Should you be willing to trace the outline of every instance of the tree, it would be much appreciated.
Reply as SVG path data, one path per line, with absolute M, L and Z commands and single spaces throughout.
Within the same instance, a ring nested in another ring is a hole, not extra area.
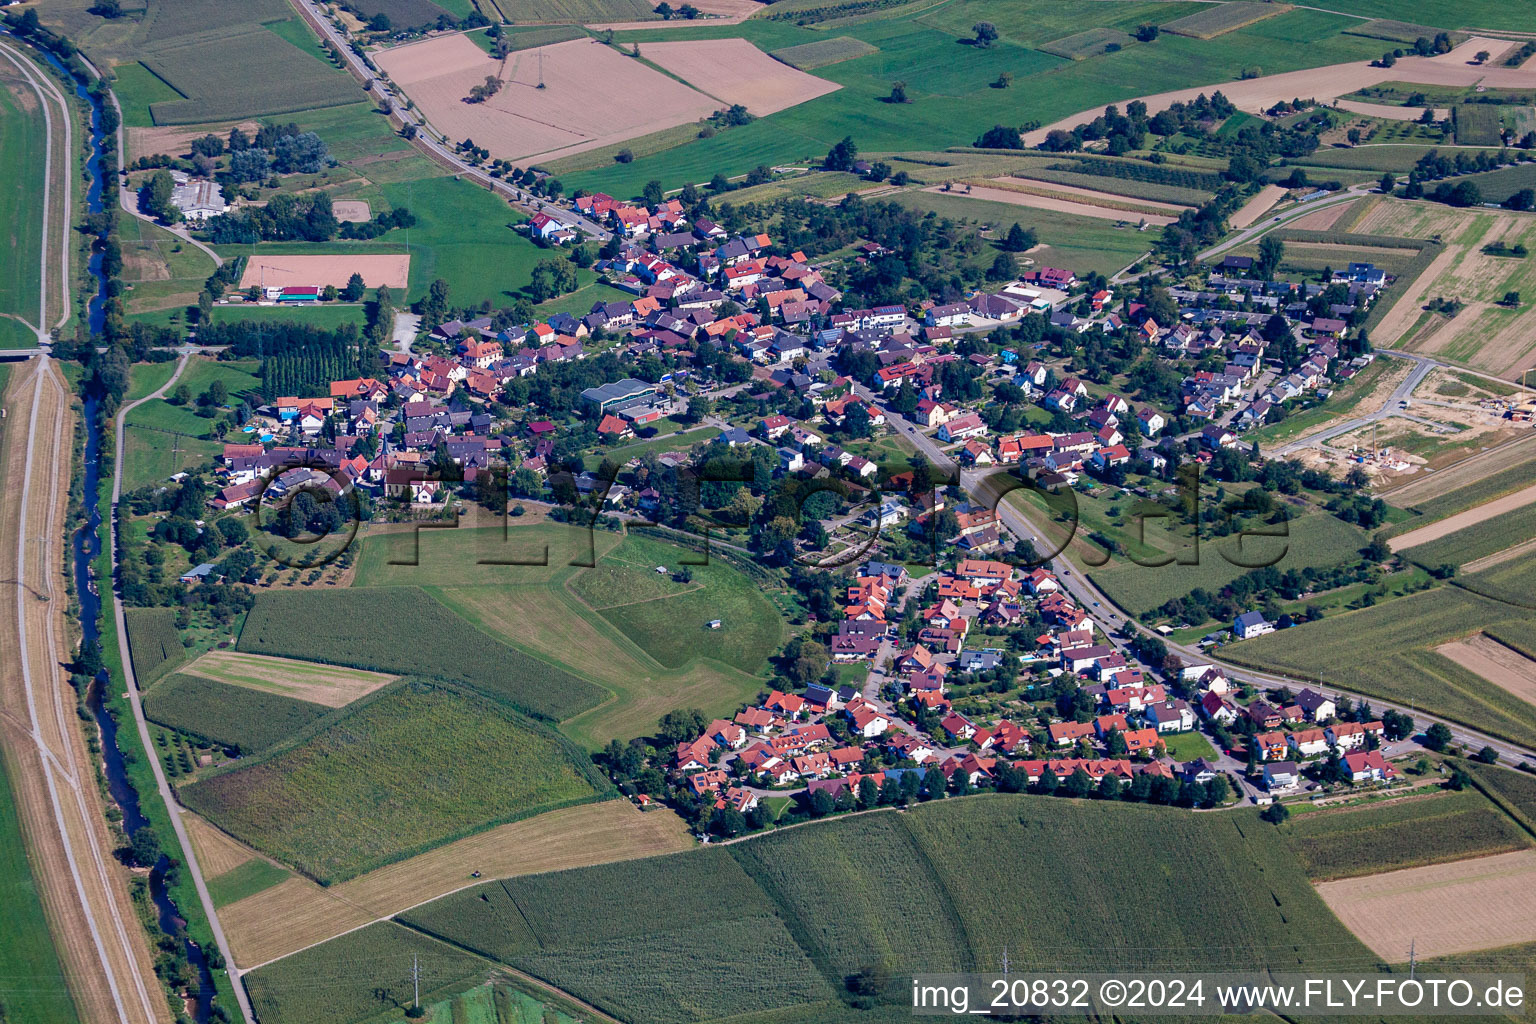
M 809 796 L 809 808 L 812 816 L 818 818 L 824 817 L 832 813 L 835 809 L 835 800 L 826 789 L 818 789 Z
M 1499 751 L 1490 746 L 1485 746 L 1474 756 L 1477 761 L 1486 764 L 1495 764 L 1499 759 Z
M 1160 27 L 1154 23 L 1146 23 L 1138 26 L 1133 34 L 1138 41 L 1145 42 L 1151 42 L 1156 40 L 1160 34 Z
M 1480 50 L 1475 55 L 1475 62 L 1479 64 L 1484 64 L 1490 59 L 1491 55 L 1490 51 L 1486 50 Z
M 1277 801 L 1269 805 L 1260 815 L 1261 819 L 1271 824 L 1279 825 L 1285 822 L 1290 815 L 1288 807 Z
M 366 291 L 366 287 L 363 277 L 358 273 L 353 273 L 341 293 L 341 297 L 348 302 L 358 302 L 362 300 Z
M 824 162 L 825 169 L 836 171 L 850 171 L 858 153 L 858 148 L 849 135 L 831 148 Z
M 1256 276 L 1265 281 L 1272 280 L 1284 257 L 1284 243 L 1272 235 L 1266 235 L 1260 242 L 1258 249 L 1258 258 L 1255 264 L 1255 270 Z
M 1000 125 L 996 125 L 982 134 L 973 144 L 975 148 L 1020 150 L 1024 148 L 1021 134 L 1017 128 Z M 1072 137 L 1068 132 L 1068 139 Z
M 1093 788 L 1092 780 L 1085 770 L 1080 767 L 1073 771 L 1061 788 L 1059 795 L 1075 798 L 1085 798 L 1092 792 Z
M 946 792 L 947 781 L 942 771 L 936 765 L 928 769 L 923 778 L 923 787 L 926 799 L 942 799 Z
M 380 12 L 373 15 L 368 21 L 367 26 L 370 31 L 379 32 L 388 32 L 391 28 L 391 20 L 385 13 Z
M 134 864 L 140 867 L 153 868 L 162 856 L 162 848 L 156 831 L 152 826 L 144 825 L 135 831 L 131 838 L 130 854 Z
M 1006 89 L 1010 87 L 1013 79 L 1012 73 L 1004 70 L 991 85 L 994 89 Z
M 659 746 L 670 746 L 695 739 L 702 733 L 708 721 L 698 709 L 669 711 L 659 720 L 656 738 Z
M 664 194 L 661 182 L 656 179 L 651 179 L 644 184 L 642 191 L 642 196 L 647 205 L 653 208 L 659 206 L 663 202 Z
M 140 188 L 139 195 L 140 209 L 165 224 L 173 224 L 180 220 L 180 212 L 172 201 L 175 183 L 169 171 L 161 169 L 151 175 Z
M 1004 250 L 1008 252 L 1020 253 L 1025 252 L 1034 247 L 1039 241 L 1033 228 L 1024 228 L 1016 221 L 1009 229 L 1001 245 Z
M 999 39 L 998 29 L 992 23 L 983 21 L 973 25 L 974 45 L 981 48 L 991 48 Z
M 906 83 L 902 80 L 897 80 L 892 83 L 890 95 L 887 98 L 887 102 L 899 104 L 903 104 L 911 102 L 906 90 Z
M 191 399 L 191 391 L 187 384 L 181 382 L 173 390 L 167 401 L 174 405 L 186 405 Z
M 1425 730 L 1423 743 L 1428 749 L 1438 752 L 1444 751 L 1451 744 L 1453 737 L 1451 731 L 1444 723 L 1436 722 Z
M 873 777 L 866 775 L 860 781 L 858 788 L 858 797 L 860 806 L 866 809 L 873 808 L 879 803 L 880 797 L 879 788 L 874 781 Z
M 1379 191 L 1385 194 L 1390 194 L 1395 190 L 1396 184 L 1396 177 L 1390 172 L 1384 172 L 1381 177 L 1378 183 Z
M 1386 51 L 1380 59 L 1380 66 L 1387 68 L 1393 67 L 1397 61 L 1396 55 L 1391 51 Z

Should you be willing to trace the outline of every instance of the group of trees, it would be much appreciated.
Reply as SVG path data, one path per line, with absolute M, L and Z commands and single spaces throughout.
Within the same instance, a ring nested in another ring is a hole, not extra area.
M 279 193 L 271 197 L 265 206 L 242 207 L 207 220 L 202 230 L 206 237 L 215 244 L 246 243 L 297 240 L 320 242 L 333 240 L 340 231 L 340 224 L 335 218 L 330 194 L 322 191 L 301 194 Z

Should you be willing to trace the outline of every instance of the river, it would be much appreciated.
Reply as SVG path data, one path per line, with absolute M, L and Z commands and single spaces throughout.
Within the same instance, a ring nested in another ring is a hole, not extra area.
M 84 421 L 87 429 L 84 451 L 83 509 L 86 523 L 72 537 L 74 583 L 79 600 L 83 647 L 92 647 L 101 654 L 100 620 L 103 604 L 91 571 L 91 560 L 103 544 L 102 513 L 99 490 L 103 471 L 111 470 L 100 461 L 105 424 L 101 422 L 99 396 L 92 394 L 84 400 Z M 117 739 L 119 724 L 106 709 L 103 696 L 111 681 L 104 670 L 93 682 L 87 695 L 87 706 L 101 733 L 102 765 L 111 796 L 122 811 L 121 825 L 130 838 L 150 823 L 143 813 L 139 794 L 130 782 Z M 196 1024 L 206 1024 L 210 1020 L 214 985 L 209 965 L 201 948 L 186 936 L 185 921 L 167 890 L 163 875 L 170 861 L 164 854 L 150 873 L 149 888 L 161 930 L 181 941 L 186 959 L 196 974 L 199 995 L 192 1009 Z M 92 153 L 88 163 L 90 178 L 86 207 L 92 214 L 103 211 L 105 194 L 116 195 L 115 182 L 109 194 L 103 164 L 102 106 L 53 54 L 43 53 L 50 63 L 73 83 L 77 97 L 90 108 Z M 88 268 L 95 285 L 87 316 L 93 336 L 99 334 L 103 321 L 107 282 L 102 270 L 102 253 L 92 253 Z M 161 842 L 174 844 L 175 836 L 162 834 Z

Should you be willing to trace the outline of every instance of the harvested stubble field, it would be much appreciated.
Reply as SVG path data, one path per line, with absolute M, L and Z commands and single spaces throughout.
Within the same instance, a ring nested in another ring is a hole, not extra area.
M 252 26 L 177 36 L 174 41 L 151 49 L 140 58 L 144 66 L 186 98 L 152 103 L 149 107 L 156 124 L 194 124 L 293 112 L 354 102 L 358 99 L 357 85 L 346 74 L 262 26 Z
M 156 683 L 144 697 L 145 715 L 149 720 L 246 754 L 256 753 L 288 739 L 326 715 L 330 709 L 320 705 L 242 686 L 234 686 L 186 672 L 178 672 Z
M 377 63 L 443 133 L 453 140 L 472 139 L 497 157 L 518 160 L 537 155 L 552 159 L 697 120 L 722 106 L 720 101 L 705 95 L 596 40 L 578 40 L 514 53 L 503 65 L 455 33 L 401 46 L 378 54 Z M 493 98 L 476 105 L 463 102 L 471 88 L 489 76 L 497 76 L 505 83 Z M 647 97 L 639 116 L 631 97 Z
M 1438 792 L 1359 806 L 1322 810 L 1293 817 L 1286 831 L 1310 877 L 1319 882 L 1526 849 L 1532 844 L 1527 833 L 1476 791 L 1458 793 Z
M 1281 833 L 1246 811 L 1207 816 L 1165 808 L 992 795 L 921 804 L 905 814 L 882 812 L 817 823 L 731 845 L 605 868 L 561 872 L 478 886 L 408 912 L 407 923 L 533 974 L 626 1020 L 693 1022 L 793 1001 L 804 1011 L 771 1019 L 799 1021 L 886 1020 L 884 1010 L 852 1011 L 845 1005 L 805 1006 L 841 986 L 847 974 L 867 969 L 896 975 L 913 961 L 971 968 L 994 960 L 998 946 L 1039 967 L 1193 966 L 1186 951 L 1219 945 L 1234 970 L 1259 965 L 1370 967 L 1376 958 L 1342 929 L 1310 886 Z M 371 982 L 349 947 L 338 943 L 310 948 L 280 963 L 286 975 L 308 972 L 366 991 Z M 1102 898 L 1124 869 L 1098 855 L 1110 847 L 1138 866 L 1146 900 L 1127 903 Z M 1200 863 L 1208 883 L 1231 898 L 1196 908 L 1174 898 L 1187 863 Z M 795 996 L 739 982 L 762 973 L 765 955 Z M 1110 935 L 1136 934 L 1134 944 L 1105 944 Z M 698 983 L 701 959 L 707 960 L 709 984 Z M 1041 859 L 1041 843 L 1049 843 L 1059 856 Z M 836 913 L 827 909 L 830 892 L 841 894 Z M 920 927 L 891 927 L 891 920 L 922 922 Z M 351 1006 L 351 991 L 338 993 L 338 1005 Z M 350 1010 L 332 1024 L 359 1019 Z M 726 1007 L 720 991 L 736 993 Z
M 1110 47 L 1121 49 L 1136 42 L 1131 36 L 1121 30 L 1104 27 L 1096 27 L 1079 32 L 1036 46 L 1043 52 L 1075 61 L 1079 61 L 1111 51 Z
M 241 289 L 254 285 L 279 286 L 334 286 L 340 289 L 345 287 L 352 273 L 361 274 L 367 288 L 386 286 L 397 293 L 406 291 L 409 281 L 410 256 L 406 254 L 345 253 L 324 255 L 252 255 L 248 259 L 239 283 Z
M 229 833 L 323 883 L 339 881 L 497 824 L 597 798 L 611 791 L 579 751 L 495 701 L 455 687 L 410 683 L 382 691 L 256 762 L 202 778 L 178 792 L 186 804 Z
M 1536 708 L 1435 652 L 1432 648 L 1483 630 L 1524 649 L 1530 610 L 1479 596 L 1459 587 L 1442 587 L 1362 609 L 1346 612 L 1222 648 L 1224 657 L 1236 663 L 1281 672 L 1401 703 L 1434 708 L 1438 714 L 1487 733 L 1525 745 L 1536 741 Z
M 1431 957 L 1499 947 L 1536 940 L 1536 851 L 1526 850 L 1319 884 L 1318 891 L 1342 922 L 1383 959 L 1394 964 L 1406 961 L 1411 944 L 1419 956 Z
M 1204 40 L 1212 39 L 1290 10 L 1290 5 L 1277 3 L 1244 2 L 1240 0 L 1232 0 L 1232 2 L 1210 5 L 1201 11 L 1161 24 L 1162 31 Z
M 184 669 L 185 673 L 229 684 L 267 692 L 331 708 L 339 708 L 394 681 L 398 676 L 311 662 L 249 654 L 230 650 L 211 650 Z
M 522 653 L 481 632 L 415 587 L 397 587 L 384 591 L 350 589 L 326 593 L 298 591 L 260 593 L 242 629 L 238 650 L 402 674 L 456 679 L 501 698 L 530 713 L 558 721 L 602 703 L 604 690 L 554 665 Z M 400 623 L 411 623 L 412 636 L 402 636 Z
M 878 48 L 868 42 L 849 36 L 839 36 L 833 38 L 795 45 L 770 51 L 770 56 L 804 72 L 853 59 L 878 52 Z
M 1536 705 L 1536 662 L 1522 653 L 1484 634 L 1477 634 L 1472 637 L 1436 648 L 1437 652 L 1528 703 Z
M 373 919 L 385 917 L 465 888 L 471 868 L 490 878 L 506 878 L 642 858 L 689 849 L 696 845 L 684 820 L 664 809 L 642 812 L 625 800 L 610 800 L 563 808 L 490 829 L 326 888 L 298 876 L 226 909 L 220 916 L 231 941 L 237 963 L 248 968 L 326 940 Z
M 842 86 L 781 63 L 743 38 L 652 42 L 641 46 L 642 59 L 655 64 L 704 93 L 728 104 L 742 104 L 754 115 L 763 116 L 797 105 L 838 90 Z
M 1062 183 L 1043 184 L 1029 180 L 1027 176 L 1005 176 L 976 184 L 1072 201 L 1082 199 L 1093 205 L 1129 213 L 1151 216 L 1177 216 L 1186 209 L 1185 205 L 1140 198 L 1135 198 L 1102 189 Z
M 1392 537 L 1388 544 L 1395 553 L 1440 540 L 1460 531 L 1468 530 L 1490 519 L 1507 515 L 1536 502 L 1536 484 L 1473 507 L 1430 524 Z
M 201 870 L 210 877 L 228 872 L 257 857 L 252 850 L 221 831 L 196 814 L 184 812 L 183 820 L 189 834 Z
M 979 201 L 1005 204 L 1118 222 L 1145 222 L 1153 226 L 1163 226 L 1174 221 L 1174 217 L 1144 213 L 1023 191 L 992 186 L 966 186 L 963 191 L 947 190 L 942 186 L 934 186 L 922 191 L 950 195 Z

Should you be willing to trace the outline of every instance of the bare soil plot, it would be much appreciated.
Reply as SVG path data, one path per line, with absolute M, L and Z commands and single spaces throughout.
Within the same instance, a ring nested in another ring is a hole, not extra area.
M 453 140 L 471 139 L 499 158 L 519 160 L 538 155 L 550 159 L 612 144 L 700 119 L 724 104 L 596 40 L 577 40 L 517 52 L 500 63 L 462 36 L 454 33 L 380 52 L 377 63 L 423 112 L 434 127 Z M 482 84 L 487 76 L 497 76 L 504 84 L 494 96 L 481 104 L 465 103 L 472 87 Z
M 640 811 L 626 800 L 611 800 L 559 810 L 483 832 L 326 889 L 297 876 L 222 909 L 219 913 L 239 965 L 248 968 L 476 883 L 470 872 L 479 871 L 485 880 L 640 858 L 686 849 L 694 845 L 685 823 L 669 810 Z
M 223 683 L 260 690 L 330 707 L 342 707 L 394 681 L 398 676 L 298 660 L 227 650 L 213 650 L 205 654 L 182 671 Z
M 1536 661 L 1480 632 L 1465 640 L 1442 645 L 1434 649 L 1440 654 L 1528 703 L 1536 704 Z
M 1418 529 L 1391 538 L 1388 543 L 1393 552 L 1399 552 L 1440 538 L 1486 521 L 1536 502 L 1536 485 L 1513 493 Z
M 1334 105 L 1341 109 L 1367 116 L 1383 119 L 1401 121 L 1417 121 L 1422 115 L 1424 108 L 1399 106 L 1341 99 L 1336 101 Z M 1434 117 L 1442 120 L 1450 116 L 1447 108 L 1435 108 Z
M 364 223 L 371 219 L 371 209 L 368 201 L 360 200 L 334 200 L 333 205 L 333 213 L 336 219 L 341 222 Z
M 183 821 L 193 845 L 200 868 L 205 877 L 211 878 L 234 869 L 258 856 L 255 852 L 217 828 L 195 813 L 183 811 Z
M 1331 230 L 1348 213 L 1356 209 L 1357 203 L 1350 202 L 1323 208 L 1290 222 L 1287 226 L 1294 229 L 1324 231 Z
M 1511 945 L 1536 939 L 1536 851 L 1529 850 L 1319 884 L 1316 890 L 1344 924 L 1386 962 L 1405 962 L 1412 942 L 1419 957 L 1433 957 Z
M 376 288 L 382 285 L 402 292 L 407 288 L 410 258 L 407 254 L 360 254 L 297 255 L 256 255 L 249 258 L 239 285 L 243 289 L 253 285 L 280 286 L 332 286 L 344 288 L 353 273 L 361 274 L 367 287 Z
M 1285 195 L 1287 189 L 1279 185 L 1271 184 L 1265 186 L 1249 200 L 1228 220 L 1232 228 L 1239 229 L 1249 227 L 1259 219 Z
M 1432 476 L 1409 483 L 1382 494 L 1400 507 L 1412 507 L 1531 460 L 1536 454 L 1536 434 L 1528 438 L 1470 458 Z
M 684 80 L 699 90 L 728 104 L 742 104 L 755 116 L 764 116 L 838 90 L 842 86 L 781 63 L 744 39 L 732 39 L 654 42 L 640 45 L 642 57 Z
M 1146 221 L 1149 225 L 1160 227 L 1174 222 L 1177 218 L 1112 209 L 1106 207 L 1004 189 L 971 186 L 967 191 L 958 193 L 969 198 L 985 200 L 1038 209 L 1049 210 L 1108 220 L 1130 222 Z M 933 186 L 923 191 L 939 193 L 943 191 L 943 186 Z

